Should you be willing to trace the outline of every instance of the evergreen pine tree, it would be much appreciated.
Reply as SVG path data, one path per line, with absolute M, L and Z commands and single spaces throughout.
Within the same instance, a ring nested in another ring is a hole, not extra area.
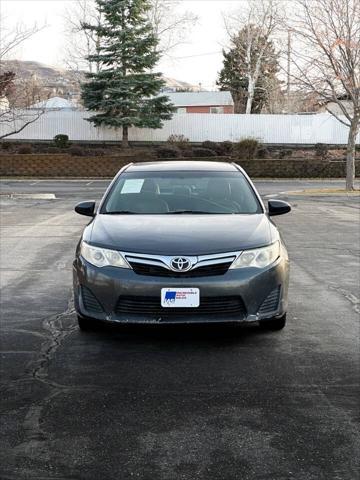
M 257 30 L 256 26 L 249 25 L 243 28 L 237 35 L 232 38 L 232 45 L 228 52 L 223 51 L 223 67 L 219 75 L 217 83 L 221 90 L 229 90 L 232 94 L 235 106 L 235 113 L 245 113 L 248 93 L 247 62 L 249 40 L 248 29 Z M 250 46 L 250 57 L 252 62 L 256 61 L 259 50 L 263 43 L 266 43 L 265 53 L 262 60 L 259 78 L 255 87 L 254 96 L 251 113 L 260 113 L 268 99 L 267 90 L 277 82 L 276 75 L 279 69 L 278 58 L 271 41 L 267 40 L 259 32 L 259 38 L 256 44 Z
M 84 24 L 83 28 L 91 31 L 97 35 L 99 41 L 98 50 L 95 55 L 91 55 L 86 59 L 99 65 L 99 71 L 87 74 L 88 81 L 82 85 L 82 99 L 87 110 L 99 112 L 87 119 L 96 126 L 104 125 L 114 128 L 122 128 L 122 147 L 128 147 L 128 127 L 135 126 L 141 128 L 161 128 L 163 120 L 170 119 L 174 110 L 167 97 L 158 95 L 164 84 L 160 74 L 152 72 L 159 59 L 157 48 L 158 40 L 154 34 L 152 26 L 147 19 L 146 14 L 150 7 L 148 0 L 96 0 L 97 8 L 102 15 L 103 21 L 101 25 L 94 25 Z

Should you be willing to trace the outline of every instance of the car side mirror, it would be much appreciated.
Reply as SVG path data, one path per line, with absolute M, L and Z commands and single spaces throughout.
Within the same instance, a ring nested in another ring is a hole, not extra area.
M 80 203 L 75 206 L 75 212 L 82 215 L 93 217 L 94 215 L 95 206 L 95 202 L 93 201 L 86 201 Z
M 269 200 L 268 203 L 268 210 L 269 216 L 275 216 L 285 214 L 291 211 L 291 206 L 286 202 L 279 200 Z

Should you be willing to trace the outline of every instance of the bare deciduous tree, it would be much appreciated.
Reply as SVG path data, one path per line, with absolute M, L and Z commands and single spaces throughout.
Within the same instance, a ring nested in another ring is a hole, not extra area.
M 271 43 L 270 41 L 282 25 L 282 18 L 280 4 L 277 0 L 259 0 L 248 3 L 247 7 L 238 12 L 228 15 L 225 20 L 227 30 L 231 38 L 234 38 L 234 32 L 241 30 L 245 32 L 246 40 L 241 47 L 243 50 L 242 54 L 244 58 L 244 69 L 246 73 L 247 81 L 247 96 L 246 109 L 245 113 L 250 114 L 252 109 L 256 87 L 259 80 L 262 69 L 262 65 L 268 54 L 267 49 Z
M 90 56 L 99 52 L 99 39 L 96 32 L 90 31 L 83 28 L 84 24 L 100 25 L 102 20 L 101 13 L 95 6 L 94 0 L 73 0 L 70 6 L 66 8 L 64 13 L 65 27 L 65 62 L 68 68 L 74 72 L 88 71 L 92 73 L 99 71 L 100 65 L 86 59 Z
M 15 73 L 5 71 L 3 61 L 10 55 L 25 41 L 44 28 L 44 26 L 39 28 L 36 24 L 28 28 L 22 24 L 18 24 L 12 29 L 7 26 L 4 16 L 0 16 L 0 29 L 1 33 L 0 38 L 0 140 L 20 132 L 26 128 L 30 124 L 35 122 L 43 113 L 42 109 L 35 112 L 18 108 L 17 96 L 22 94 L 22 85 L 15 85 Z M 6 98 L 11 95 L 11 102 Z
M 39 27 L 36 23 L 30 27 L 26 27 L 22 22 L 16 24 L 14 28 L 9 28 L 6 23 L 6 17 L 1 14 L 0 19 L 0 62 L 6 58 L 6 57 L 27 40 L 44 28 L 46 26 Z
M 308 92 L 314 92 L 325 106 L 328 112 L 349 128 L 346 167 L 346 190 L 354 190 L 355 168 L 355 145 L 360 123 L 360 0 L 297 0 L 297 14 L 292 29 L 297 41 L 292 53 L 293 71 L 292 76 L 296 84 Z
M 195 26 L 199 18 L 192 11 L 180 11 L 178 7 L 181 3 L 180 1 L 168 0 L 150 0 L 151 8 L 149 11 L 149 19 L 154 29 L 156 35 L 159 39 L 159 49 L 162 55 L 170 55 L 172 50 L 184 42 L 188 33 L 189 29 Z
M 76 72 L 86 71 L 95 72 L 99 71 L 99 66 L 85 59 L 90 56 L 98 54 L 100 48 L 99 41 L 96 32 L 88 31 L 82 26 L 88 24 L 100 26 L 102 21 L 101 14 L 95 6 L 94 0 L 73 0 L 70 7 L 66 7 L 64 15 L 65 23 L 65 62 L 70 69 Z M 159 47 L 160 53 L 169 55 L 174 48 L 184 42 L 189 29 L 196 24 L 198 18 L 191 11 L 181 11 L 178 8 L 181 2 L 170 0 L 149 0 L 151 7 L 148 13 L 149 19 L 159 40 Z
M 37 121 L 44 112 L 43 110 L 32 111 L 28 110 L 15 109 L 11 107 L 6 107 L 8 108 L 0 109 L 0 141 L 10 136 L 18 133 L 25 129 L 27 126 Z

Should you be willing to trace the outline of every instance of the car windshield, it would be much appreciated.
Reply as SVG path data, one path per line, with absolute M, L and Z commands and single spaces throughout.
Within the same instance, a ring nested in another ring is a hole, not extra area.
M 152 171 L 144 172 L 139 171 L 123 173 L 119 176 L 106 198 L 100 213 L 105 214 L 249 214 L 262 213 L 262 208 L 251 186 L 242 173 L 238 171 L 230 172 L 182 171 L 160 172 Z

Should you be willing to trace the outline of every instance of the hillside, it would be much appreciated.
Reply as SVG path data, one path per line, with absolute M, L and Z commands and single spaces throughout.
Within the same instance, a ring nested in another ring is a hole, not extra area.
M 79 93 L 79 83 L 85 80 L 85 72 L 75 72 L 68 70 L 41 64 L 41 63 L 33 61 L 6 60 L 1 62 L 1 69 L 4 71 L 14 71 L 19 80 L 29 82 L 37 82 L 47 90 L 47 94 L 62 95 L 69 97 L 76 97 Z M 168 77 L 164 77 L 167 89 L 173 91 L 180 89 L 196 90 L 197 88 L 186 82 L 181 81 Z

